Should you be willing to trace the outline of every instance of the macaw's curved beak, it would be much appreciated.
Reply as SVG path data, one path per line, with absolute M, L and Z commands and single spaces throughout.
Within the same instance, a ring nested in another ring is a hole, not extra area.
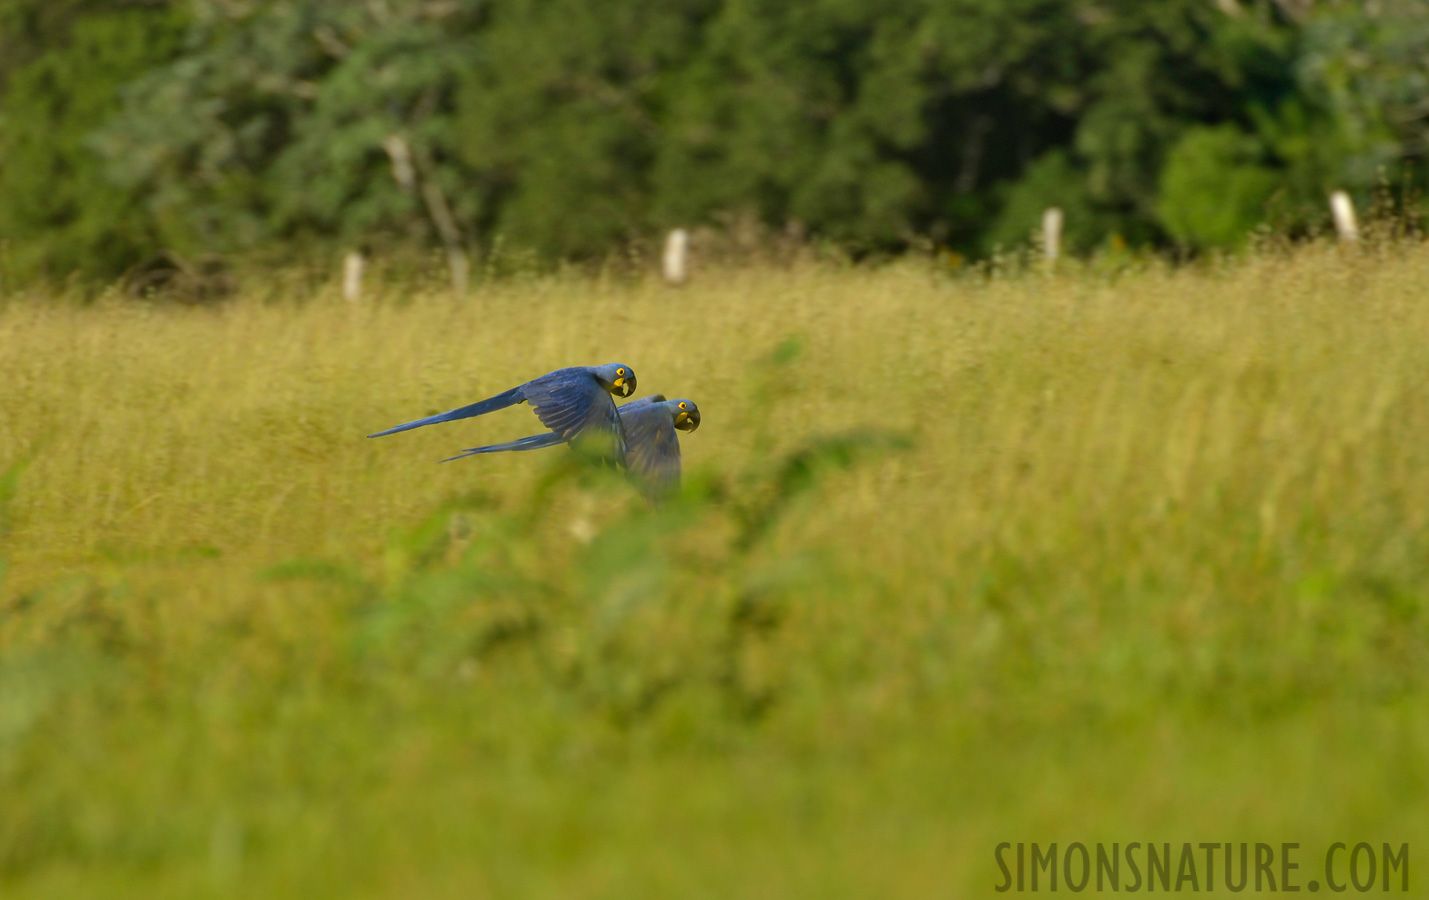
M 631 396 L 634 392 L 636 388 L 636 379 L 633 374 L 627 377 L 618 377 L 612 383 L 613 393 L 617 396 L 624 398 Z
M 698 428 L 701 422 L 700 413 L 696 410 L 692 411 L 677 413 L 674 424 L 677 430 L 692 432 Z

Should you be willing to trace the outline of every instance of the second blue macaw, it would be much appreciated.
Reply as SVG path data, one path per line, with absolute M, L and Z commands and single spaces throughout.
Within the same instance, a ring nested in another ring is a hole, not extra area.
M 681 474 L 681 458 L 677 431 L 693 432 L 700 426 L 701 416 L 695 403 L 687 399 L 668 400 L 662 395 L 654 395 L 619 406 L 618 410 L 625 438 L 625 463 L 628 470 L 636 476 L 654 493 L 663 494 L 679 485 Z M 567 442 L 560 434 L 553 432 L 498 444 L 468 449 L 444 462 L 484 453 L 534 450 L 558 445 Z
M 377 437 L 413 429 L 427 425 L 473 417 L 527 402 L 541 421 L 560 442 L 580 440 L 594 442 L 603 456 L 622 462 L 625 456 L 625 433 L 612 396 L 628 397 L 635 391 L 637 382 L 633 370 L 623 364 L 611 363 L 603 366 L 565 368 L 547 374 L 480 402 L 409 422 L 368 436 Z

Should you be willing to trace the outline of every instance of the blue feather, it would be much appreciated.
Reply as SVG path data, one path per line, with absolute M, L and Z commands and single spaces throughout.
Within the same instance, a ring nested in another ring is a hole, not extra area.
M 367 436 L 371 438 L 388 435 L 413 429 L 427 425 L 468 418 L 507 408 L 523 401 L 522 386 L 511 389 L 486 400 L 435 415 L 416 420 L 382 431 Z
M 561 435 L 554 432 L 549 432 L 544 434 L 531 436 L 499 444 L 466 449 L 457 455 L 440 461 L 444 462 L 479 454 L 512 451 L 526 451 L 560 445 L 567 442 Z

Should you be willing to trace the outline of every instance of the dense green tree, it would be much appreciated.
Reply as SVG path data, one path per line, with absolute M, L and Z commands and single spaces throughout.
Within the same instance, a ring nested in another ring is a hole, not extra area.
M 1054 206 L 1064 210 L 1064 244 L 1071 252 L 1086 253 L 1104 241 L 1109 234 L 1118 233 L 1119 218 L 1098 204 L 1088 189 L 1086 173 L 1073 162 L 1068 150 L 1058 148 L 1046 152 L 1029 166 L 1007 189 L 1000 210 L 991 224 L 981 235 L 984 247 L 991 250 L 1012 248 L 1025 243 L 1036 229 L 1045 210 Z
M 964 244 L 1009 238 L 1013 225 L 986 230 L 1001 198 L 1046 151 L 1070 165 L 1069 191 L 1089 215 L 1077 219 L 1153 239 L 1159 170 L 1179 131 L 1224 115 L 1244 92 L 1283 90 L 1292 77 L 1287 66 L 1266 77 L 1276 20 L 1269 17 L 1234 19 L 1199 0 L 1111 0 L 1096 7 L 1057 0 L 899 0 L 874 6 L 855 0 L 630 3 L 627 16 L 604 5 L 597 15 L 581 2 L 498 2 L 476 71 L 464 85 L 460 122 L 464 160 L 484 176 L 490 228 L 559 253 L 585 253 L 650 228 L 707 220 L 720 213 L 751 213 L 774 227 L 795 219 L 810 231 L 858 247 L 896 247 L 923 233 Z M 1038 202 L 1033 192 L 1022 190 L 1018 207 Z M 1035 217 L 1015 229 L 1020 238 Z
M 1300 230 L 1324 218 L 1325 192 L 1343 187 L 1363 195 L 1429 149 L 1429 5 L 1416 0 L 1339 3 L 1224 0 L 816 0 L 386 0 L 335 4 L 314 0 L 12 0 L 0 10 L 0 256 L 12 274 L 112 273 L 158 251 L 239 253 L 365 242 L 444 245 L 453 258 L 500 240 L 553 258 L 596 256 L 671 226 L 754 220 L 863 250 L 896 250 L 927 238 L 972 253 L 1023 242 L 1049 204 L 1066 209 L 1069 247 L 1088 250 L 1117 234 L 1136 244 L 1229 245 L 1261 220 Z
M 1418 0 L 1379 0 L 1373 3 L 1326 4 L 1296 29 L 1294 59 L 1295 91 L 1275 107 L 1257 110 L 1260 135 L 1281 166 L 1284 217 L 1291 222 L 1323 218 L 1325 195 L 1333 189 L 1349 189 L 1365 204 L 1378 184 L 1388 181 L 1423 187 L 1426 178 L 1422 160 L 1429 147 L 1429 5 Z
M 597 5 L 580 0 L 502 0 L 495 2 L 459 94 L 457 132 L 460 159 L 470 171 L 468 186 L 478 204 L 476 224 L 481 232 L 556 255 L 595 254 L 646 232 L 654 224 L 651 169 L 663 140 L 676 72 L 701 53 L 701 32 L 715 0 L 628 0 Z
M 92 140 L 92 133 L 120 109 L 115 88 L 176 54 L 184 24 L 183 10 L 172 4 L 105 3 L 98 0 L 19 0 L 0 13 L 0 203 L 0 266 L 14 277 L 62 277 L 70 273 L 111 274 L 151 252 L 161 243 L 136 191 L 107 179 Z
M 145 189 L 164 241 L 177 248 L 249 249 L 280 238 L 421 236 L 434 217 L 443 225 L 462 200 L 456 172 L 448 165 L 451 95 L 456 72 L 466 63 L 471 14 L 459 4 L 412 0 L 357 4 L 333 4 L 288 0 L 249 4 L 196 0 L 188 53 L 127 86 L 124 109 L 98 137 L 115 182 Z
M 1160 180 L 1160 218 L 1173 238 L 1187 246 L 1213 247 L 1234 246 L 1246 242 L 1253 228 L 1265 220 L 1267 203 L 1278 185 L 1277 173 L 1261 162 L 1261 143 L 1233 125 L 1199 127 L 1185 132 L 1170 152 Z
M 865 4 L 841 0 L 786 4 L 771 0 L 724 4 L 707 26 L 702 54 L 675 77 L 654 173 L 657 209 L 664 224 L 705 219 L 716 212 L 749 212 L 776 226 L 793 219 L 815 232 L 851 245 L 888 244 L 911 238 L 928 192 L 909 156 L 925 137 L 922 108 L 928 96 L 920 51 L 928 46 L 919 36 L 923 3 L 892 0 L 873 14 Z

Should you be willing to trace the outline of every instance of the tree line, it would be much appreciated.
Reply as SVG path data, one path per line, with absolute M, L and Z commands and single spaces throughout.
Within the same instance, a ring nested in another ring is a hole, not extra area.
M 555 259 L 594 258 L 676 226 L 788 228 L 861 254 L 935 243 L 972 256 L 1023 242 L 1048 205 L 1066 210 L 1066 246 L 1084 252 L 1113 236 L 1137 246 L 1212 248 L 1238 244 L 1258 224 L 1295 234 L 1326 223 L 1325 193 L 1341 187 L 1365 199 L 1383 184 L 1411 203 L 1426 176 L 1412 164 L 1429 148 L 1429 3 L 1407 0 L 591 0 L 10 0 L 0 7 L 0 272 L 12 279 L 114 276 L 157 253 L 290 256 L 346 246 L 459 246 L 479 253 L 498 243 Z

